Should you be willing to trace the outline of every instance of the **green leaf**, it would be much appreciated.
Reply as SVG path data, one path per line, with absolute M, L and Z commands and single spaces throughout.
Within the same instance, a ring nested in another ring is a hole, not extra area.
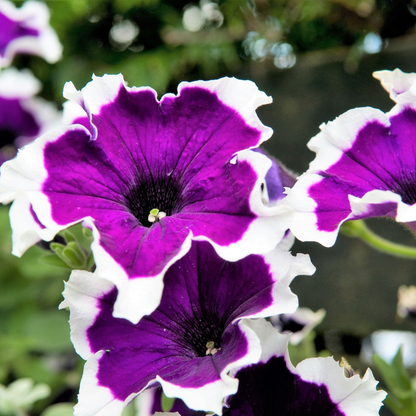
M 70 242 L 75 242 L 77 241 L 75 237 L 69 230 L 65 230 L 64 233 L 63 231 L 64 237 L 68 244 Z
M 64 268 L 70 268 L 64 261 L 55 254 L 45 254 L 41 256 L 40 256 L 38 260 L 41 264 L 49 265 Z
M 40 416 L 72 416 L 73 414 L 73 410 L 74 404 L 70 403 L 59 403 L 50 406 L 43 411 Z
M 33 350 L 49 352 L 72 351 L 72 345 L 69 338 L 68 321 L 68 314 L 63 311 L 50 311 L 46 312 L 39 312 L 28 317 L 22 328 L 22 334 L 31 342 Z
M 88 228 L 83 227 L 82 230 L 84 236 L 88 238 L 91 238 L 93 235 L 92 230 L 91 230 Z
M 411 380 L 409 375 L 406 369 L 403 364 L 402 353 L 401 347 L 399 349 L 391 364 L 386 363 L 381 357 L 376 354 L 373 357 L 373 361 L 374 363 L 382 374 L 384 380 L 390 390 L 411 390 Z
M 400 347 L 391 364 L 386 363 L 381 357 L 375 354 L 373 357 L 373 361 L 380 372 L 384 381 L 388 388 L 389 394 L 385 401 L 385 405 L 389 407 L 397 416 L 414 416 L 416 413 L 416 400 L 415 393 L 412 389 L 412 385 L 410 377 L 403 363 L 402 352 Z
M 162 409 L 164 412 L 168 412 L 172 409 L 175 399 L 176 398 L 169 398 L 162 392 L 161 402 L 162 408 Z

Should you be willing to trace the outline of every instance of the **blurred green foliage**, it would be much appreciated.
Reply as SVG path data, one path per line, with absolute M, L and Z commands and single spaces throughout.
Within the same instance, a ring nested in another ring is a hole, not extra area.
M 343 47 L 352 48 L 351 60 L 358 61 L 365 50 L 362 46 L 368 34 L 374 34 L 376 38 L 368 39 L 367 51 L 373 52 L 389 38 L 404 35 L 412 30 L 416 22 L 416 4 L 411 0 L 221 0 L 202 0 L 193 2 L 186 0 L 46 0 L 52 14 L 51 22 L 64 46 L 64 58 L 52 67 L 38 57 L 20 56 L 14 60 L 17 67 L 30 67 L 45 86 L 43 94 L 49 99 L 63 102 L 61 93 L 64 82 L 72 80 L 79 89 L 90 80 L 92 72 L 98 75 L 122 72 L 130 85 L 150 85 L 160 93 L 176 90 L 176 85 L 183 80 L 204 79 L 233 74 L 255 61 L 264 61 L 283 69 L 292 66 L 296 55 L 311 51 L 326 50 Z M 120 42 L 120 35 L 125 40 L 130 29 L 132 39 Z M 14 1 L 19 6 L 22 1 Z
M 313 51 L 332 51 L 338 48 L 350 48 L 348 69 L 355 69 L 363 53 L 370 53 L 371 49 L 364 47 L 368 35 L 372 33 L 382 46 L 389 38 L 404 35 L 412 31 L 416 22 L 416 3 L 411 0 L 269 0 L 205 0 L 191 2 L 187 0 L 46 0 L 51 12 L 51 23 L 64 47 L 63 57 L 57 64 L 50 65 L 37 56 L 18 55 L 12 63 L 19 68 L 30 68 L 44 85 L 41 95 L 59 104 L 63 102 L 62 89 L 65 82 L 72 81 L 79 90 L 90 80 L 92 74 L 122 73 L 131 86 L 150 85 L 161 94 L 167 91 L 174 92 L 179 81 L 231 76 L 259 62 L 286 70 L 295 65 L 297 56 Z M 63 281 L 67 279 L 70 270 L 50 265 L 71 261 L 81 268 L 92 267 L 86 251 L 90 240 L 84 239 L 80 226 L 73 231 L 82 248 L 72 240 L 72 246 L 54 246 L 55 255 L 36 246 L 28 250 L 20 260 L 11 256 L 11 233 L 8 221 L 8 210 L 5 206 L 0 212 L 0 383 L 7 384 L 17 379 L 28 377 L 36 383 L 46 383 L 53 389 L 50 397 L 36 404 L 33 413 L 45 416 L 66 416 L 72 413 L 72 404 L 64 403 L 43 409 L 52 402 L 75 402 L 83 363 L 76 355 L 69 340 L 68 313 L 57 309 L 62 299 Z M 297 361 L 316 352 L 310 338 L 291 352 Z M 49 257 L 41 263 L 37 260 L 46 253 Z M 125 414 L 134 414 L 130 407 Z M 18 7 L 23 1 L 15 1 Z

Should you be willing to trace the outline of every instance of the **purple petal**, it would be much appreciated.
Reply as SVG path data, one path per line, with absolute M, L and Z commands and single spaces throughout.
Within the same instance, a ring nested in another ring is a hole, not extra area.
M 293 232 L 300 240 L 314 240 L 328 246 L 334 244 L 339 226 L 346 220 L 350 220 L 380 216 L 396 217 L 397 222 L 410 222 L 416 220 L 416 183 L 414 173 L 416 169 L 416 143 L 413 139 L 416 133 L 416 108 L 396 106 L 388 115 L 374 109 L 364 108 L 351 110 L 326 126 L 321 126 L 322 132 L 312 139 L 309 146 L 318 153 L 309 170 L 298 181 L 285 201 L 297 211 Z
M 208 242 L 194 242 L 190 251 L 169 268 L 164 277 L 165 287 L 160 305 L 153 313 L 142 318 L 138 324 L 112 316 L 118 290 L 108 282 L 86 272 L 74 272 L 65 289 L 65 300 L 61 306 L 71 306 L 71 338 L 79 354 L 88 361 L 80 394 L 80 408 L 88 407 L 87 402 L 91 399 L 91 406 L 105 406 L 97 400 L 104 388 L 109 399 L 125 403 L 148 386 L 159 382 L 168 396 L 181 397 L 189 407 L 201 410 L 220 412 L 222 398 L 237 391 L 237 382 L 227 374 L 232 370 L 257 361 L 261 355 L 258 336 L 246 324 L 240 323 L 242 318 L 268 316 L 276 311 L 294 311 L 297 305 L 296 298 L 287 287 L 297 273 L 311 274 L 313 268 L 305 256 L 292 257 L 288 252 L 277 249 L 266 258 L 258 255 L 251 255 L 237 262 L 227 262 L 218 256 Z M 214 353 L 208 353 L 207 342 L 213 342 Z M 95 414 L 90 410 L 79 414 Z
M 239 380 L 239 388 L 237 393 L 227 398 L 222 414 L 226 416 L 274 416 L 278 415 L 291 416 L 377 416 L 386 393 L 380 390 L 376 390 L 377 382 L 369 369 L 361 379 L 358 375 L 347 378 L 342 367 L 331 357 L 305 359 L 295 368 L 290 361 L 287 347 L 288 337 L 280 334 L 272 328 L 270 324 L 264 320 L 248 321 L 249 326 L 258 334 L 261 340 L 262 356 L 260 361 L 239 370 L 235 375 Z M 153 412 L 161 409 L 160 395 L 155 388 L 148 393 L 139 403 L 147 402 L 144 410 L 139 412 L 139 416 L 150 416 L 149 407 Z M 185 404 L 178 400 L 174 401 L 173 411 L 179 411 L 182 416 L 199 416 L 196 412 L 186 408 Z
M 27 1 L 18 9 L 10 1 L 2 1 L 0 4 L 0 67 L 5 67 L 9 65 L 16 54 L 23 53 L 37 55 L 41 56 L 50 63 L 54 63 L 60 58 L 62 51 L 62 47 L 58 39 L 56 34 L 49 25 L 49 12 L 47 8 L 43 3 L 35 1 Z
M 27 193 L 36 215 L 46 228 L 57 231 L 84 220 L 88 222 L 95 238 L 92 248 L 100 276 L 116 283 L 122 301 L 118 300 L 115 307 L 115 315 L 136 322 L 144 315 L 151 313 L 159 303 L 163 286 L 163 276 L 168 267 L 188 251 L 192 239 L 209 241 L 222 258 L 234 261 L 249 255 L 269 252 L 280 241 L 288 227 L 291 211 L 282 205 L 266 206 L 261 201 L 261 187 L 271 162 L 264 156 L 248 150 L 270 137 L 271 130 L 262 125 L 255 114 L 257 106 L 271 101 L 252 82 L 230 79 L 180 84 L 178 96 L 167 94 L 158 102 L 155 92 L 149 88 L 125 88 L 122 76 L 106 76 L 92 80 L 80 93 L 69 83 L 65 88 L 65 95 L 85 109 L 85 113 L 68 106 L 65 120 L 80 123 L 41 137 L 20 156 L 3 168 L 1 181 L 7 189 Z M 149 213 L 155 208 L 167 215 L 159 221 L 149 223 Z M 135 306 L 140 301 L 142 310 Z

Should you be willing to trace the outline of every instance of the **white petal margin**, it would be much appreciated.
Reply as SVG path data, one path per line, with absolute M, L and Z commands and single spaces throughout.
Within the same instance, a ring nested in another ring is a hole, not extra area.
M 133 276 L 128 276 L 125 271 L 100 244 L 100 238 L 99 233 L 92 221 L 87 220 L 86 223 L 93 231 L 93 235 L 94 239 L 91 246 L 97 266 L 95 273 L 101 278 L 108 280 L 117 286 L 118 294 L 114 307 L 113 316 L 117 318 L 122 318 L 127 319 L 136 325 L 144 315 L 149 315 L 159 306 L 163 290 L 163 276 L 171 265 L 188 253 L 191 247 L 192 241 L 192 233 L 190 232 L 182 245 L 180 250 L 177 255 L 170 260 L 159 274 L 151 277 Z
M 338 117 L 333 121 L 327 123 L 320 126 L 321 133 L 312 138 L 308 143 L 308 148 L 318 154 L 315 159 L 311 163 L 307 173 L 315 173 L 327 169 L 338 161 L 344 152 L 348 151 L 353 146 L 358 134 L 363 127 L 370 122 L 377 122 L 387 127 L 390 127 L 390 122 L 387 115 L 380 110 L 369 107 L 362 107 L 349 110 Z
M 21 23 L 27 28 L 35 29 L 40 33 L 36 36 L 26 36 L 17 38 L 9 43 L 6 48 L 4 53 L 5 57 L 0 57 L 0 67 L 6 67 L 10 64 L 14 56 L 18 53 L 26 53 L 40 56 L 50 63 L 54 63 L 58 61 L 62 54 L 62 47 L 56 34 L 53 29 L 49 26 L 49 11 L 47 7 L 43 2 L 27 0 L 18 10 L 10 1 L 0 0 L 0 12 L 12 20 Z
M 362 378 L 357 374 L 347 379 L 343 368 L 331 357 L 320 358 L 307 359 L 298 364 L 296 368 L 292 372 L 299 375 L 303 380 L 317 384 L 323 384 L 327 387 L 331 400 L 338 405 L 338 408 L 348 416 L 378 416 L 382 402 L 386 396 L 386 392 L 375 389 L 378 383 L 375 379 L 370 369 L 367 370 Z
M 91 273 L 86 271 L 74 270 L 71 274 L 68 282 L 65 282 L 65 288 L 63 292 L 64 301 L 59 305 L 59 309 L 70 308 L 70 318 L 71 340 L 77 353 L 86 361 L 95 354 L 91 349 L 86 335 L 88 329 L 92 326 L 100 310 L 97 306 L 97 298 L 101 298 L 113 289 L 114 284 L 98 277 L 96 273 Z
M 273 130 L 268 127 L 263 125 L 259 119 L 255 111 L 258 107 L 272 102 L 272 98 L 266 95 L 264 92 L 260 91 L 254 82 L 247 80 L 241 80 L 234 78 L 225 78 L 216 80 L 206 81 L 184 82 L 180 83 L 178 87 L 179 94 L 182 89 L 190 87 L 199 87 L 215 93 L 221 102 L 235 110 L 246 122 L 249 126 L 253 127 L 261 132 L 261 138 L 259 144 L 271 137 Z
M 301 275 L 312 275 L 316 269 L 310 260 L 309 255 L 299 253 L 294 257 L 290 252 L 283 250 L 278 246 L 272 251 L 264 256 L 265 261 L 270 267 L 270 271 L 276 283 L 273 286 L 273 301 L 271 305 L 261 311 L 254 314 L 245 316 L 244 318 L 263 318 L 284 313 L 294 313 L 298 306 L 298 298 L 290 289 L 289 285 L 296 276 Z
M 99 311 L 96 300 L 106 294 L 114 287 L 111 283 L 99 278 L 96 274 L 83 271 L 73 271 L 63 293 L 65 299 L 60 305 L 60 309 L 70 306 L 70 316 L 71 338 L 77 352 L 83 358 L 87 360 L 84 370 L 80 388 L 79 401 L 75 408 L 74 416 L 113 416 L 120 415 L 124 407 L 135 397 L 145 389 L 131 395 L 124 401 L 116 400 L 108 388 L 99 386 L 96 376 L 98 369 L 99 360 L 104 352 L 100 351 L 95 354 L 91 351 L 86 335 L 88 329 L 94 322 Z M 157 376 L 155 380 L 151 380 L 145 388 L 157 381 L 161 384 L 166 396 L 171 397 L 179 397 L 191 408 L 198 410 L 212 411 L 221 415 L 223 398 L 236 392 L 238 388 L 238 380 L 230 377 L 228 373 L 244 366 L 258 362 L 261 355 L 260 341 L 255 332 L 243 323 L 239 323 L 240 328 L 245 335 L 248 343 L 248 351 L 246 355 L 235 362 L 229 364 L 220 374 L 221 379 L 199 388 L 183 388 L 168 382 Z
M 327 247 L 334 246 L 341 224 L 355 215 L 351 212 L 347 214 L 334 231 L 319 230 L 317 226 L 317 217 L 315 213 L 318 204 L 309 196 L 309 189 L 323 179 L 319 173 L 328 169 L 339 161 L 344 154 L 353 146 L 361 129 L 369 122 L 377 122 L 389 128 L 390 124 L 388 116 L 381 111 L 370 107 L 351 109 L 333 121 L 320 126 L 321 132 L 309 141 L 308 147 L 317 154 L 309 168 L 304 174 L 299 177 L 292 189 L 286 189 L 287 197 L 283 199 L 282 203 L 294 209 L 295 213 L 290 229 L 300 241 L 315 241 Z
M 257 180 L 249 199 L 249 203 L 251 211 L 258 216 L 251 223 L 240 240 L 227 246 L 221 246 L 205 236 L 197 236 L 192 239 L 199 241 L 209 241 L 216 251 L 219 256 L 228 261 L 237 261 L 251 254 L 264 254 L 272 251 L 282 239 L 292 223 L 294 213 L 292 208 L 280 202 L 271 206 L 267 206 L 263 203 L 261 185 L 264 181 L 265 176 L 271 166 L 271 162 L 269 158 L 259 153 L 248 150 L 237 153 L 237 159 L 233 158 L 231 164 L 243 162 L 247 162 L 257 174 Z
M 320 230 L 317 225 L 317 216 L 315 211 L 317 207 L 317 203 L 309 196 L 309 189 L 314 185 L 323 179 L 321 175 L 305 172 L 297 181 L 293 188 L 285 190 L 287 196 L 283 199 L 281 203 L 286 205 L 294 210 L 293 221 L 291 222 L 290 229 L 297 239 L 301 241 L 314 241 L 319 243 L 326 247 L 330 247 L 334 245 L 337 238 L 338 232 L 341 224 L 347 220 L 352 214 L 346 213 L 346 218 L 339 224 L 338 228 L 333 231 Z
M 51 240 L 56 233 L 76 223 L 61 225 L 53 221 L 51 214 L 51 207 L 47 197 L 42 191 L 42 186 L 48 175 L 44 164 L 43 151 L 46 144 L 54 141 L 60 138 L 66 131 L 81 129 L 87 131 L 83 126 L 77 126 L 61 127 L 47 133 L 19 150 L 16 158 L 6 162 L 1 166 L 0 185 L 0 202 L 6 204 L 23 197 L 23 198 L 28 199 L 33 209 L 40 221 L 48 231 L 43 231 L 42 236 L 46 237 L 47 241 Z M 15 222 L 21 220 L 27 225 L 31 223 L 36 224 L 25 218 L 29 215 L 32 217 L 29 211 L 19 209 L 14 212 Z M 12 249 L 19 255 L 23 254 L 22 249 L 26 243 L 22 243 L 21 247 Z M 16 243 L 20 244 L 17 239 L 13 239 Z M 17 203 L 21 207 L 24 203 Z M 38 229 L 36 226 L 33 231 Z
M 383 88 L 388 92 L 391 99 L 395 102 L 401 104 L 416 104 L 416 73 L 405 73 L 396 68 L 395 70 L 391 71 L 387 70 L 377 71 L 373 73 L 373 77 L 380 81 Z
M 183 88 L 189 88 L 198 87 L 215 93 L 221 102 L 235 110 L 252 127 L 260 131 L 260 139 L 258 145 L 271 137 L 273 130 L 262 124 L 255 111 L 259 106 L 271 103 L 273 99 L 258 89 L 252 81 L 240 80 L 233 78 L 222 78 L 218 80 L 187 82 L 182 82 L 178 87 L 178 96 Z M 88 83 L 82 90 L 78 91 L 71 82 L 65 84 L 64 89 L 64 97 L 81 105 L 91 117 L 92 114 L 99 114 L 102 106 L 114 101 L 121 88 L 134 92 L 146 90 L 152 92 L 156 98 L 157 94 L 152 88 L 146 87 L 134 87 L 130 88 L 126 86 L 126 82 L 121 74 L 115 75 L 105 75 L 101 77 L 93 76 L 93 81 Z M 172 94 L 165 94 L 166 98 L 172 96 Z
M 153 416 L 152 409 L 155 400 L 155 396 L 156 388 L 154 389 L 151 388 L 144 391 L 136 398 L 134 402 L 136 406 L 137 410 L 137 412 L 136 416 Z
M 349 200 L 352 212 L 355 216 L 359 216 L 364 215 L 370 212 L 373 206 L 386 203 L 392 203 L 397 204 L 397 208 L 402 207 L 402 213 L 403 211 L 403 207 L 410 208 L 409 213 L 410 219 L 403 221 L 396 220 L 400 222 L 416 221 L 416 206 L 411 206 L 402 202 L 401 196 L 393 192 L 389 191 L 377 190 L 377 189 L 368 192 L 360 198 L 350 195 L 348 195 Z
M 13 99 L 21 99 L 30 98 L 37 94 L 41 89 L 41 82 L 36 78 L 34 76 L 30 70 L 26 69 L 20 71 L 12 67 L 1 71 L 0 76 L 0 95 L 2 98 Z
M 325 309 L 320 309 L 314 313 L 311 309 L 304 307 L 300 307 L 293 313 L 286 317 L 295 322 L 304 326 L 300 331 L 290 334 L 289 342 L 293 345 L 298 345 L 315 327 L 321 323 L 324 318 L 326 314 Z M 276 316 L 271 318 L 272 325 L 276 322 L 278 328 L 279 316 Z
M 80 385 L 80 392 L 78 396 L 78 402 L 74 408 L 74 416 L 120 416 L 123 410 L 140 392 L 132 394 L 123 401 L 116 399 L 108 388 L 99 385 L 96 375 L 98 371 L 100 357 L 106 352 L 100 351 L 89 358 L 85 365 Z M 155 381 L 151 381 L 145 389 L 151 384 Z
M 292 364 L 289 357 L 287 346 L 290 335 L 283 335 L 278 333 L 269 322 L 259 318 L 259 320 L 245 321 L 245 324 L 254 330 L 260 339 L 262 351 L 260 362 L 266 363 L 272 357 L 284 356 L 289 371 L 300 376 L 303 381 L 311 382 L 320 385 L 325 385 L 331 399 L 346 416 L 378 416 L 382 402 L 386 396 L 386 391 L 376 390 L 377 382 L 369 368 L 361 379 L 358 374 L 347 379 L 343 368 L 332 357 L 318 358 L 310 358 L 300 362 L 295 368 Z
M 81 382 L 78 403 L 74 409 L 74 416 L 116 416 L 121 414 L 125 406 L 141 392 L 133 393 L 124 401 L 116 399 L 108 388 L 99 385 L 96 375 L 98 371 L 99 361 L 104 351 L 100 351 L 95 354 L 91 351 L 87 337 L 87 331 L 93 324 L 97 315 L 100 311 L 97 307 L 97 300 L 113 289 L 114 284 L 98 277 L 96 273 L 76 270 L 72 272 L 69 281 L 65 283 L 65 288 L 63 293 L 64 301 L 59 305 L 60 309 L 70 307 L 70 317 L 71 339 L 76 351 L 86 361 Z M 149 385 L 156 381 L 152 380 Z
M 255 332 L 246 324 L 247 320 L 238 322 L 240 329 L 245 335 L 248 345 L 248 350 L 247 354 L 235 362 L 228 364 L 220 374 L 221 379 L 199 388 L 185 388 L 175 385 L 164 380 L 158 376 L 156 378 L 161 385 L 164 393 L 167 397 L 176 397 L 181 399 L 190 409 L 199 410 L 216 413 L 218 415 L 222 415 L 223 400 L 225 397 L 236 393 L 238 389 L 238 380 L 230 376 L 229 373 L 235 374 L 241 368 L 258 362 L 261 356 L 261 347 L 259 338 Z
M 12 254 L 20 258 L 27 249 L 41 240 L 49 241 L 52 240 L 55 235 L 55 231 L 44 228 L 37 222 L 30 211 L 31 205 L 28 198 L 22 193 L 13 203 L 10 209 L 10 222 L 12 230 Z

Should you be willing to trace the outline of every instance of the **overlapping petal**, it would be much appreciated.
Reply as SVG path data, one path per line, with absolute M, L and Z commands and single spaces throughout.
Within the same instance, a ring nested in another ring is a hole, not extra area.
M 54 63 L 61 57 L 62 51 L 62 47 L 56 34 L 49 24 L 49 10 L 43 2 L 27 0 L 20 8 L 16 8 L 12 2 L 5 0 L 0 0 L 0 68 L 8 66 L 12 61 L 14 56 L 19 53 L 38 55 L 42 57 L 50 63 Z
M 296 210 L 292 230 L 296 237 L 302 240 L 317 241 L 326 246 L 334 245 L 340 225 L 345 221 L 378 216 L 387 216 L 395 218 L 399 222 L 409 223 L 416 220 L 416 182 L 415 178 L 416 164 L 416 100 L 403 105 L 398 103 L 388 114 L 373 108 L 358 108 L 350 110 L 333 121 L 321 126 L 321 132 L 309 142 L 308 147 L 317 154 L 309 169 L 289 192 L 286 202 Z
M 282 205 L 267 206 L 263 204 L 261 186 L 271 164 L 267 156 L 247 150 L 255 147 L 271 136 L 271 130 L 261 124 L 255 112 L 257 106 L 271 101 L 252 82 L 226 78 L 214 81 L 181 83 L 178 96 L 167 94 L 159 101 L 151 88 L 126 88 L 122 75 L 96 78 L 80 92 L 68 83 L 64 94 L 74 102 L 68 107 L 67 120 L 78 123 L 44 135 L 21 151 L 18 157 L 3 167 L 0 184 L 5 190 L 0 198 L 7 202 L 18 192 L 24 192 L 43 226 L 56 232 L 80 221 L 93 229 L 95 239 L 92 248 L 100 276 L 116 283 L 120 298 L 116 303 L 115 315 L 137 322 L 143 315 L 151 313 L 159 303 L 166 269 L 189 250 L 192 240 L 208 240 L 222 258 L 234 261 L 253 253 L 266 253 L 276 246 L 286 232 L 292 211 Z M 148 221 L 149 214 L 154 208 L 167 215 L 152 223 Z M 74 103 L 80 105 L 75 111 Z
M 239 380 L 239 388 L 237 393 L 227 398 L 222 415 L 227 416 L 274 416 L 278 415 L 291 416 L 375 416 L 379 414 L 379 410 L 386 395 L 384 391 L 375 389 L 378 383 L 374 378 L 369 368 L 361 379 L 358 374 L 347 379 L 343 368 L 331 357 L 306 359 L 294 367 L 290 360 L 287 347 L 289 336 L 281 334 L 274 330 L 270 324 L 264 320 L 247 321 L 247 325 L 254 330 L 261 340 L 262 354 L 261 358 L 258 362 L 241 369 L 235 375 Z M 153 389 L 146 393 L 139 403 L 142 406 L 138 416 L 149 416 L 161 410 L 160 391 Z M 187 408 L 184 403 L 179 400 L 175 400 L 172 411 L 177 411 L 183 416 L 201 416 L 196 412 Z
M 61 307 L 70 306 L 71 338 L 78 353 L 87 361 L 80 389 L 79 402 L 75 409 L 75 415 L 117 415 L 125 405 L 146 388 L 159 383 L 167 396 L 181 398 L 190 408 L 221 413 L 223 397 L 237 392 L 238 381 L 229 374 L 240 367 L 259 361 L 262 352 L 259 337 L 242 319 L 264 317 L 272 315 L 279 311 L 293 312 L 297 306 L 297 298 L 289 289 L 290 281 L 298 274 L 313 274 L 314 268 L 306 255 L 294 257 L 288 252 L 279 248 L 264 256 L 251 255 L 237 262 L 228 262 L 219 257 L 208 242 L 193 242 L 191 250 L 168 269 L 165 275 L 165 287 L 160 305 L 153 313 L 145 317 L 137 324 L 113 316 L 114 303 L 117 297 L 117 289 L 113 284 L 87 272 L 74 271 L 64 291 L 65 300 Z

